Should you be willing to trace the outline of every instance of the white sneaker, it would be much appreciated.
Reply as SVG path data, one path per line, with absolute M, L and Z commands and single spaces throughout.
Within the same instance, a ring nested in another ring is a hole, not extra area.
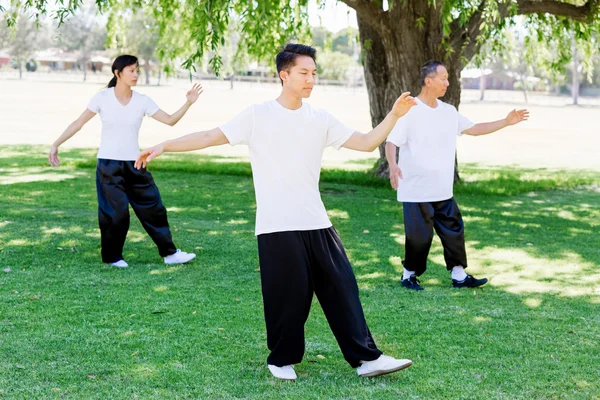
M 282 367 L 278 367 L 274 365 L 268 365 L 268 367 L 273 376 L 279 379 L 286 380 L 296 380 L 297 378 L 293 365 L 287 365 Z
M 127 268 L 128 266 L 128 264 L 123 260 L 119 260 L 119 261 L 112 263 L 111 262 L 111 266 L 113 266 L 119 268 Z
M 363 362 L 357 369 L 357 374 L 360 376 L 370 377 L 392 373 L 409 367 L 412 365 L 412 361 L 407 359 L 396 359 L 392 357 L 384 355 L 381 355 L 377 360 Z
M 182 264 L 187 262 L 195 258 L 196 256 L 195 254 L 191 253 L 187 253 L 177 249 L 176 253 L 172 254 L 168 256 L 164 257 L 164 263 L 167 264 Z

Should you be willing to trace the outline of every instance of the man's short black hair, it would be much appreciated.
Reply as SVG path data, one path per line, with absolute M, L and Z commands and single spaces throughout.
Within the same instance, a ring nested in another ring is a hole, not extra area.
M 445 66 L 442 62 L 434 60 L 430 60 L 425 63 L 421 68 L 420 75 L 420 80 L 421 86 L 425 86 L 425 79 L 428 77 L 434 76 L 437 72 L 437 68 L 440 66 Z
M 316 63 L 316 49 L 310 46 L 301 44 L 295 44 L 289 43 L 277 54 L 276 59 L 276 64 L 278 76 L 280 72 L 284 70 L 288 70 L 295 65 L 295 61 L 297 57 L 302 56 L 308 56 L 312 58 Z

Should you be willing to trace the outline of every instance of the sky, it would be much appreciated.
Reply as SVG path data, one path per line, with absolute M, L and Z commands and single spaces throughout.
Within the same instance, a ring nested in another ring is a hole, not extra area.
M 356 14 L 354 10 L 350 8 L 341 2 L 329 1 L 326 2 L 326 6 L 321 10 L 315 2 L 311 1 L 309 4 L 309 22 L 311 26 L 322 26 L 328 30 L 333 32 L 337 32 L 349 26 L 357 28 Z

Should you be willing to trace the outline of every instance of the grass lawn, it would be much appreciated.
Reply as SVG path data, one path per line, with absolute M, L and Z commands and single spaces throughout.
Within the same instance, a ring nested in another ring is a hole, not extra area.
M 409 292 L 400 286 L 403 231 L 401 207 L 386 182 L 376 183 L 363 172 L 323 171 L 321 189 L 324 202 L 353 263 L 367 320 L 377 344 L 387 354 L 415 361 L 410 369 L 378 378 L 360 378 L 345 362 L 316 300 L 306 326 L 306 356 L 296 368 L 300 378 L 294 383 L 274 380 L 266 368 L 267 352 L 254 228 L 255 204 L 249 165 L 194 155 L 175 155 L 150 164 L 166 205 L 176 245 L 186 251 L 195 251 L 199 258 L 183 266 L 165 266 L 133 213 L 124 255 L 131 268 L 117 269 L 100 263 L 93 150 L 72 150 L 61 153 L 64 165 L 58 169 L 48 168 L 44 147 L 0 146 L 0 399 L 546 399 L 600 399 L 600 173 L 480 168 L 475 165 L 463 165 L 464 182 L 454 190 L 464 216 L 471 274 L 490 277 L 490 283 L 481 289 L 451 289 L 439 241 L 435 239 L 427 272 L 423 277 L 424 292 Z

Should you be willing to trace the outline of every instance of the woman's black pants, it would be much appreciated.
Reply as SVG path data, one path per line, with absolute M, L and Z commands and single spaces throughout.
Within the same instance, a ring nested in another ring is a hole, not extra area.
M 145 230 L 156 244 L 161 258 L 176 253 L 176 248 L 173 242 L 167 218 L 167 212 L 162 202 L 159 191 L 151 175 L 145 168 L 138 170 L 134 167 L 134 161 L 122 161 L 106 159 L 97 159 L 96 177 L 98 204 L 98 216 L 101 235 L 101 246 L 102 262 L 111 263 L 124 259 L 122 253 L 130 222 L 129 209 L 130 204 Z

